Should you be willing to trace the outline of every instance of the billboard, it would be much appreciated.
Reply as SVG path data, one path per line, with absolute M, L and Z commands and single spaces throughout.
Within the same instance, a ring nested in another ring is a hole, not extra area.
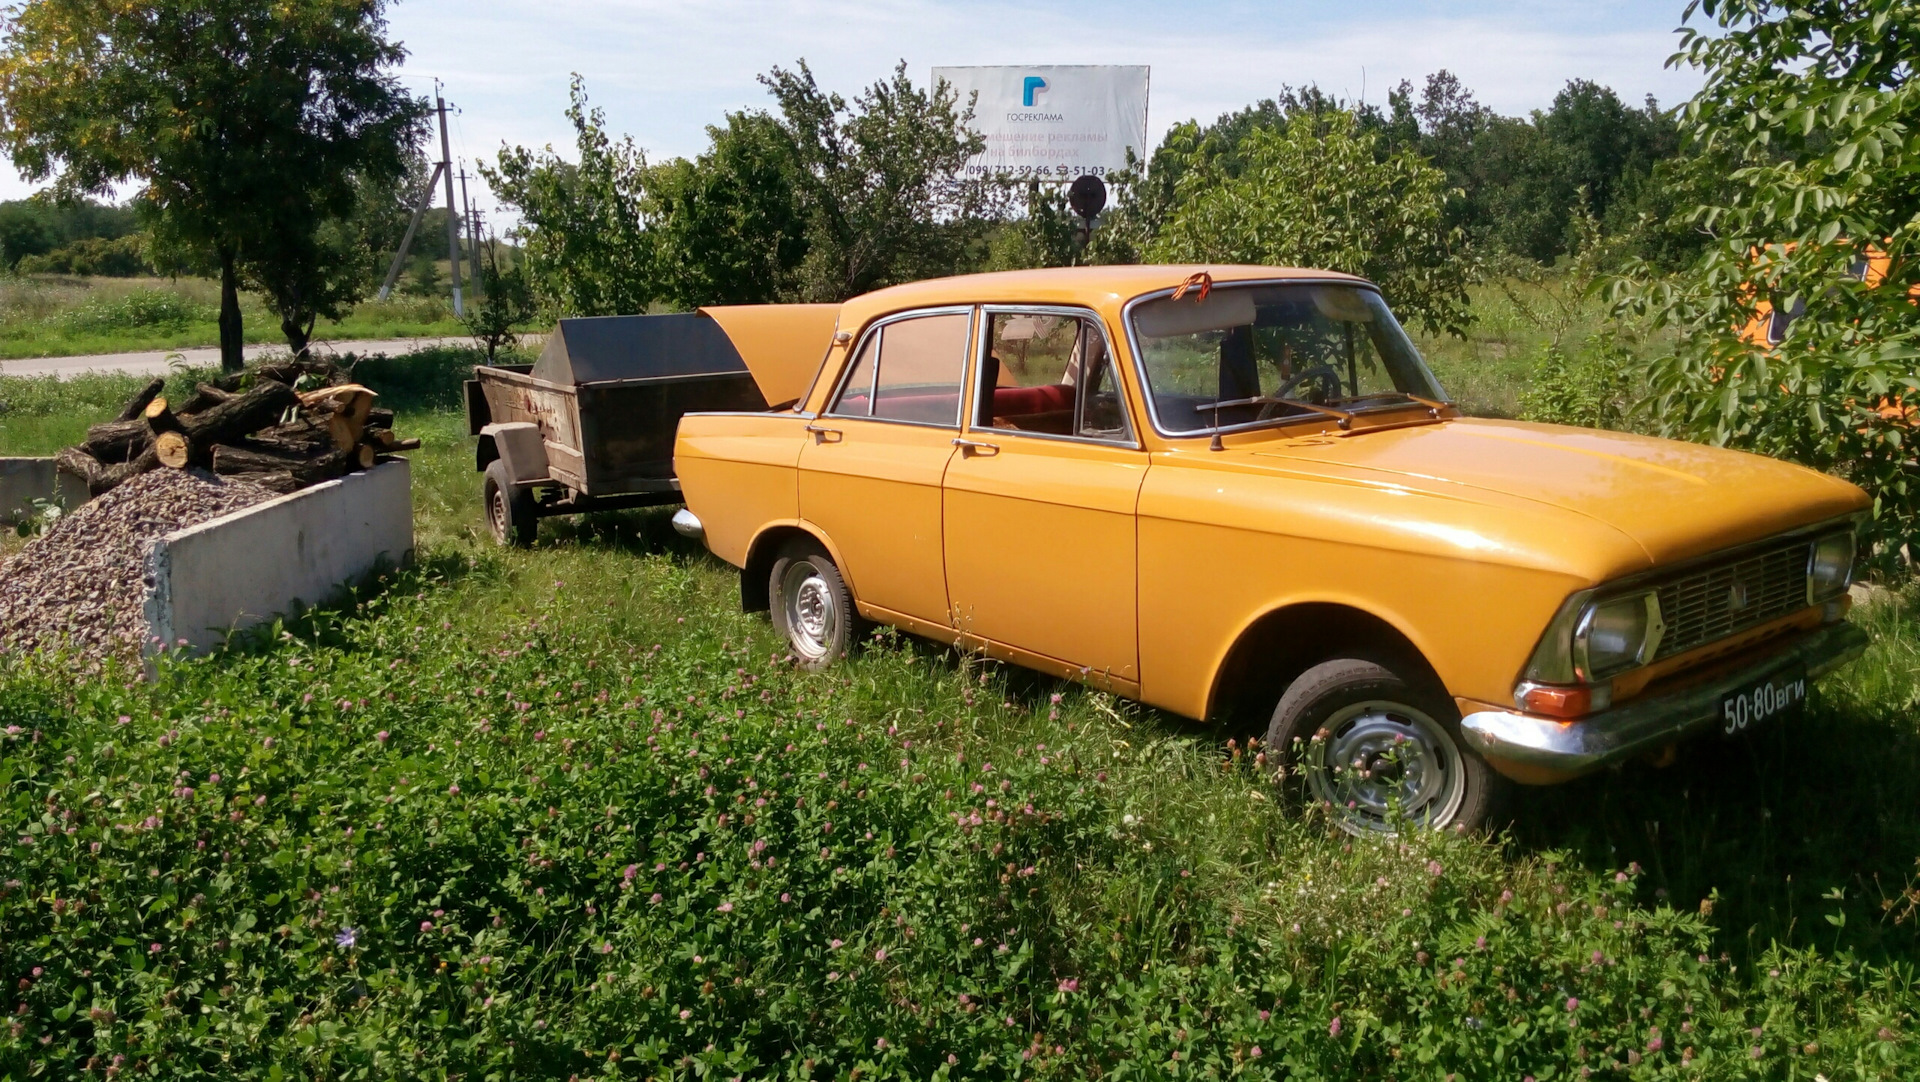
M 961 107 L 977 92 L 972 127 L 986 139 L 985 151 L 967 162 L 968 175 L 1003 173 L 1018 178 L 1067 182 L 1084 173 L 1102 177 L 1124 168 L 1129 148 L 1142 161 L 1147 155 L 1148 66 L 1095 65 L 935 67 L 933 81 L 945 80 L 956 90 Z

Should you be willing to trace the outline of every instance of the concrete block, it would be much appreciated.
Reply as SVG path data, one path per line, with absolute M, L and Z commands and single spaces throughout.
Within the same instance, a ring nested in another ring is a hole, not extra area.
M 89 498 L 85 483 L 79 478 L 56 471 L 53 458 L 22 457 L 12 458 L 0 457 L 0 526 L 10 526 L 31 515 L 34 509 L 32 501 L 60 499 L 68 511 L 75 510 Z
M 414 544 L 409 462 L 397 458 L 366 471 L 330 481 L 167 535 L 149 551 L 145 608 L 150 653 L 155 638 L 171 647 L 184 638 L 189 648 L 203 650 L 222 645 L 230 633 L 326 600 L 381 566 L 409 560 Z

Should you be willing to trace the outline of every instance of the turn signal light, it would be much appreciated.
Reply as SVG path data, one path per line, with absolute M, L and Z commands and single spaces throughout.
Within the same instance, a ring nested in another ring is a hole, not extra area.
M 1578 718 L 1606 709 L 1611 705 L 1611 684 L 1592 686 L 1560 686 L 1527 684 L 1521 687 L 1518 697 L 1518 705 L 1528 713 L 1565 718 Z

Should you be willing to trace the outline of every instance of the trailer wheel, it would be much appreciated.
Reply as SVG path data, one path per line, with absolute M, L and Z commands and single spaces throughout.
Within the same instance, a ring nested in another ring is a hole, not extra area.
M 815 542 L 798 540 L 788 543 L 772 566 L 769 578 L 770 609 L 774 627 L 786 637 L 791 652 L 802 668 L 818 672 L 849 653 L 866 625 L 858 614 L 850 591 L 830 556 Z
M 486 467 L 483 486 L 483 497 L 488 525 L 498 544 L 516 547 L 529 547 L 538 533 L 532 491 L 514 485 L 503 461 L 495 460 Z

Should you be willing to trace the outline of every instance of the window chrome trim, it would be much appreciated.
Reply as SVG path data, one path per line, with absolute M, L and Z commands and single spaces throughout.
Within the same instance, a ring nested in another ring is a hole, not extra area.
M 871 341 L 878 337 L 887 325 L 909 319 L 948 315 L 963 315 L 969 317 L 967 339 L 970 344 L 976 335 L 975 305 L 948 305 L 933 308 L 912 310 L 879 317 L 869 324 L 847 354 L 848 360 L 836 378 L 826 406 L 817 416 L 822 419 L 872 422 L 959 431 L 966 404 L 966 383 L 970 358 L 963 354 L 955 423 L 925 422 L 868 415 L 839 414 L 833 411 L 845 392 L 861 350 Z M 877 357 L 873 376 L 876 388 L 881 358 Z M 877 391 L 869 390 L 869 410 L 877 399 Z M 883 346 L 883 341 L 875 344 L 878 352 Z
M 1225 435 L 1243 431 L 1287 427 L 1291 424 L 1328 419 L 1315 415 L 1284 419 L 1273 419 L 1199 429 L 1191 432 L 1174 433 L 1167 430 L 1158 415 L 1151 383 L 1144 366 L 1144 356 L 1139 346 L 1133 317 L 1134 309 L 1140 304 L 1172 295 L 1180 286 L 1172 286 L 1132 297 L 1122 308 L 1122 320 L 1136 379 L 1140 383 L 1148 417 L 1155 433 L 1165 439 L 1208 439 L 1216 434 Z M 1372 291 L 1384 301 L 1384 296 L 1376 284 L 1361 279 L 1303 277 L 1276 279 L 1248 279 L 1213 283 L 1214 290 L 1245 287 L 1302 285 L 1342 286 Z M 1415 347 L 1415 354 L 1432 378 L 1431 369 Z M 1446 393 L 1434 376 L 1434 387 Z
M 976 420 L 985 389 L 979 378 L 987 351 L 990 347 L 991 319 L 994 314 L 1026 314 L 1055 315 L 1085 320 L 1098 328 L 1105 341 L 1114 375 L 1115 387 L 1127 416 L 1130 430 L 1135 428 L 1129 407 L 1129 395 L 1120 376 L 1120 366 L 1113 358 L 1115 341 L 1102 317 L 1091 308 L 1065 305 L 1027 305 L 999 303 L 979 305 L 977 341 L 969 362 L 969 374 L 974 382 L 971 400 L 963 404 L 972 408 L 963 410 L 963 420 L 968 433 L 989 433 L 1027 438 L 1138 450 L 1145 450 L 1137 432 L 1131 432 L 1128 440 L 1111 439 L 1070 434 L 1065 435 L 977 425 Z M 1076 401 L 1080 398 L 1076 383 Z

